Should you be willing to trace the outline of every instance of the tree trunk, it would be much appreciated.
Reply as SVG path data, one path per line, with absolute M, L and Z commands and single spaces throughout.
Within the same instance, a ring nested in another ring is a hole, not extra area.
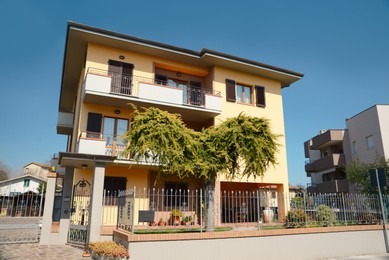
M 208 232 L 213 232 L 214 230 L 215 207 L 215 187 L 216 179 L 215 177 L 211 177 L 211 179 L 205 181 L 204 186 L 205 192 L 204 196 L 205 224 L 205 231 Z

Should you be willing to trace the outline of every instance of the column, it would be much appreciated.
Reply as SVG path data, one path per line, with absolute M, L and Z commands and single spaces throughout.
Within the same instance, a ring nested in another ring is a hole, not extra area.
M 70 210 L 72 199 L 73 182 L 74 174 L 74 168 L 72 167 L 66 167 L 65 172 L 65 174 L 63 184 L 62 198 L 61 209 L 60 225 L 59 234 L 59 243 L 62 244 L 66 244 L 67 242 L 67 238 L 70 225 Z
M 52 216 L 53 212 L 55 195 L 56 181 L 57 173 L 51 173 L 51 172 L 47 174 L 47 184 L 45 196 L 44 213 L 43 211 L 42 226 L 40 240 L 40 244 L 43 245 L 48 245 L 50 244 L 50 240 L 52 224 Z
M 286 191 L 285 188 L 288 188 L 288 185 L 284 185 L 280 184 L 282 185 L 277 185 L 277 192 L 278 216 L 278 221 L 281 222 L 284 220 L 288 210 L 289 210 L 289 201 L 287 198 L 289 197 L 289 193 L 287 189 Z
M 89 241 L 91 242 L 100 240 L 101 221 L 102 217 L 102 207 L 104 187 L 105 165 L 102 163 L 96 163 L 94 173 L 92 184 L 91 205 L 89 217 Z

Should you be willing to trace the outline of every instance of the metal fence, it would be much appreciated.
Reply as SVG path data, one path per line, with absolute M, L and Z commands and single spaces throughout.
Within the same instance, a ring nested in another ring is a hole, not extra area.
M 22 193 L 10 192 L 9 194 L 0 196 L 0 244 L 13 243 L 30 243 L 39 241 L 41 218 L 43 214 L 44 196 L 44 191 L 40 194 L 29 191 L 29 192 Z
M 282 194 L 270 189 L 260 189 L 252 191 L 224 191 L 214 194 L 210 194 L 200 189 L 196 190 L 138 189 L 134 188 L 104 197 L 102 225 L 115 225 L 119 228 L 133 232 L 138 229 L 169 226 L 176 228 L 198 228 L 203 229 L 209 216 L 205 212 L 209 196 L 214 196 L 214 213 L 213 220 L 215 227 L 223 227 L 227 226 L 236 228 L 243 227 L 260 228 L 265 225 L 282 225 L 287 228 L 345 225 L 376 224 L 382 223 L 382 215 L 379 204 L 379 199 L 377 195 L 354 194 L 322 194 L 292 193 Z M 386 213 L 389 206 L 389 196 L 384 196 L 384 202 Z M 283 214 L 284 210 L 284 201 L 287 214 Z M 387 212 L 384 217 L 388 218 Z
M 285 227 L 299 227 L 322 226 L 347 225 L 370 224 L 378 224 L 382 222 L 383 218 L 380 207 L 378 195 L 356 194 L 345 194 L 341 193 L 325 194 L 308 194 L 303 193 L 295 195 L 297 196 L 290 200 L 290 209 L 285 219 Z M 384 195 L 383 199 L 385 210 L 385 218 L 388 219 L 389 195 Z
M 0 195 L 0 218 L 3 217 L 41 217 L 43 213 L 44 197 L 43 191 L 41 194 L 29 191 L 24 193 L 15 193 L 11 192 L 7 195 Z

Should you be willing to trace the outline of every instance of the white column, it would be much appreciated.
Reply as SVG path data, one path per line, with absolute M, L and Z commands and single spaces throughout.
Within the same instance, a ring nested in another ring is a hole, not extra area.
M 66 244 L 70 225 L 70 210 L 72 198 L 73 183 L 74 173 L 74 168 L 72 167 L 66 167 L 65 172 L 65 174 L 63 184 L 62 198 L 61 209 L 60 228 L 59 229 L 59 244 Z
M 42 227 L 40 239 L 40 244 L 43 245 L 49 245 L 50 243 L 51 232 L 52 224 L 52 219 L 54 204 L 55 195 L 56 181 L 57 174 L 55 173 L 48 173 L 47 178 L 47 185 L 46 189 L 45 198 L 44 211 L 42 221 Z
M 95 170 L 94 168 L 94 173 L 92 185 L 91 204 L 90 212 L 89 217 L 89 241 L 91 242 L 100 240 L 101 221 L 102 215 L 102 205 L 103 199 L 104 185 L 105 165 L 101 163 L 96 163 Z

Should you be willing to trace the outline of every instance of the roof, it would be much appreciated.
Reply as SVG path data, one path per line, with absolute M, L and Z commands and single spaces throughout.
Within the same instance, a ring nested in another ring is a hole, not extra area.
M 34 164 L 42 168 L 50 169 L 52 167 L 49 165 L 47 165 L 34 162 L 32 162 L 27 164 L 22 168 L 25 168 L 30 165 L 33 164 Z
M 375 108 L 379 106 L 389 106 L 389 104 L 376 104 L 372 106 L 352 116 L 353 117 L 346 118 L 346 122 L 347 121 L 360 115 L 368 111 L 373 108 Z
M 43 179 L 33 175 L 27 174 L 28 175 L 23 175 L 13 178 L 1 181 L 0 180 L 0 184 L 6 183 L 9 182 L 20 179 L 24 179 L 28 178 L 33 179 L 44 182 L 45 182 L 47 181 Z
M 93 43 L 126 51 L 127 50 L 179 61 L 203 67 L 220 66 L 261 76 L 278 80 L 280 81 L 282 87 L 287 87 L 304 76 L 302 73 L 296 72 L 278 67 L 216 51 L 204 48 L 199 52 L 158 42 L 144 39 L 111 31 L 85 25 L 73 22 L 68 22 L 62 75 L 61 88 L 59 107 L 59 112 L 72 112 L 74 99 L 79 80 L 80 74 L 85 62 L 87 43 Z

